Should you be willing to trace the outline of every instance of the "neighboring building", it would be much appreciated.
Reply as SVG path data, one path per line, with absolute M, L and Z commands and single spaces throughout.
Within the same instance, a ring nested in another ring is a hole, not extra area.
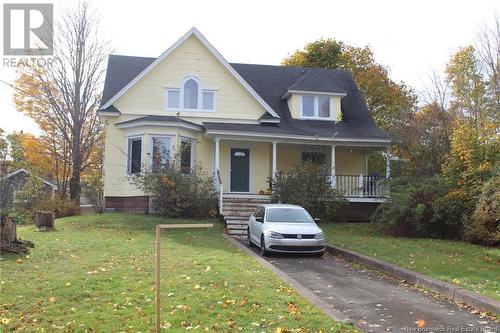
M 19 191 L 21 191 L 26 183 L 28 176 L 36 177 L 42 181 L 44 185 L 44 190 L 47 194 L 48 197 L 53 198 L 56 191 L 57 191 L 58 187 L 50 182 L 36 175 L 34 175 L 28 171 L 24 169 L 19 169 L 0 178 L 0 209 L 8 209 L 13 207 L 17 203 L 16 194 Z
M 353 202 L 380 202 L 385 195 L 378 179 L 369 178 L 367 174 L 367 154 L 375 150 L 386 149 L 390 144 L 391 138 L 376 125 L 350 73 L 340 70 L 243 64 L 230 64 L 222 56 L 194 27 L 157 58 L 110 55 L 99 117 L 106 126 L 106 141 L 104 161 L 104 179 L 105 207 L 131 211 L 148 211 L 148 196 L 125 179 L 141 171 L 141 167 L 162 160 L 157 154 L 165 148 L 172 152 L 183 148 L 182 164 L 188 169 L 195 163 L 200 163 L 207 171 L 219 172 L 225 200 L 238 194 L 254 195 L 269 188 L 268 178 L 276 171 L 288 169 L 308 158 L 330 165 L 333 184 Z

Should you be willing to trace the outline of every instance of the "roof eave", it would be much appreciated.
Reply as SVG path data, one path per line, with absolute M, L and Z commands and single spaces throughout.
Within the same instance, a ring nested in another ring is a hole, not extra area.
M 308 94 L 330 96 L 338 96 L 343 98 L 348 94 L 344 93 L 328 92 L 316 91 L 296 90 L 288 90 L 282 97 L 283 100 L 287 100 L 291 95 L 295 93 L 298 94 Z
M 183 122 L 165 121 L 154 121 L 141 120 L 137 121 L 131 121 L 120 123 L 115 124 L 116 128 L 123 129 L 135 128 L 143 126 L 158 126 L 169 127 L 184 128 L 190 130 L 199 132 L 203 132 L 204 127 L 200 125 L 187 123 Z

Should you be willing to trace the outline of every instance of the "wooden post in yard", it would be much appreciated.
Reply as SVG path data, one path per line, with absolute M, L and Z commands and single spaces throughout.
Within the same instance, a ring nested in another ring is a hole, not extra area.
M 161 229 L 159 225 L 156 225 L 156 332 L 160 332 L 160 328 L 161 324 L 160 320 L 160 233 Z
M 203 228 L 210 228 L 214 225 L 210 223 L 208 224 L 162 224 L 156 225 L 156 332 L 159 333 L 161 328 L 161 318 L 160 295 L 160 235 L 161 229 L 174 229 L 178 228 L 180 229 Z

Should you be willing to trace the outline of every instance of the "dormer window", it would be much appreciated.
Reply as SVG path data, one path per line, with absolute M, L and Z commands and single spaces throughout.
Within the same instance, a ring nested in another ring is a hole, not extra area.
M 193 76 L 188 76 L 183 80 L 180 88 L 166 88 L 165 93 L 165 99 L 166 109 L 172 111 L 215 111 L 216 97 L 216 90 L 204 89 L 199 79 Z
M 308 119 L 332 119 L 333 100 L 331 96 L 317 95 L 301 95 L 301 117 Z

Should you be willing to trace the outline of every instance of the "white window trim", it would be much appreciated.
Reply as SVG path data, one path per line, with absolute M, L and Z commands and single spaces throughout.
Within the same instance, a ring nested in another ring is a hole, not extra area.
M 148 151 L 150 166 L 152 170 L 153 162 L 153 157 L 154 149 L 153 142 L 154 138 L 169 138 L 170 140 L 169 154 L 170 154 L 169 158 L 171 159 L 173 158 L 174 140 L 175 136 L 173 135 L 156 134 L 152 134 L 150 137 L 149 144 L 149 153 Z
M 328 117 L 320 117 L 319 114 L 319 97 L 320 95 L 306 94 L 302 94 L 301 96 L 300 94 L 300 102 L 299 100 L 300 108 L 300 119 L 304 119 L 325 120 L 330 121 L 334 120 L 334 111 L 333 109 L 334 105 L 333 100 L 333 96 L 327 95 L 321 95 L 322 98 L 323 97 L 328 97 L 329 99 L 329 106 L 330 116 Z M 305 116 L 303 110 L 303 97 L 305 96 L 310 96 L 314 97 L 314 115 L 312 116 Z
M 196 112 L 216 112 L 217 108 L 217 94 L 218 90 L 214 89 L 204 88 L 201 81 L 197 76 L 190 75 L 183 78 L 180 87 L 164 87 L 164 99 L 165 109 L 168 111 L 173 111 L 177 112 L 181 111 Z M 192 78 L 198 85 L 198 107 L 194 109 L 192 108 L 184 108 L 184 87 L 186 82 Z M 168 105 L 168 91 L 175 91 L 179 92 L 179 108 L 170 108 Z M 203 109 L 203 92 L 209 92 L 213 93 L 214 98 L 213 103 L 213 109 Z
M 133 136 L 127 136 L 126 139 L 126 150 L 127 152 L 125 158 L 126 158 L 125 162 L 126 168 L 126 175 L 129 176 L 134 176 L 141 173 L 143 171 L 144 143 L 144 136 L 142 135 L 135 135 Z M 131 149 L 130 142 L 138 139 L 142 140 L 141 141 L 141 172 L 137 173 L 131 173 Z

